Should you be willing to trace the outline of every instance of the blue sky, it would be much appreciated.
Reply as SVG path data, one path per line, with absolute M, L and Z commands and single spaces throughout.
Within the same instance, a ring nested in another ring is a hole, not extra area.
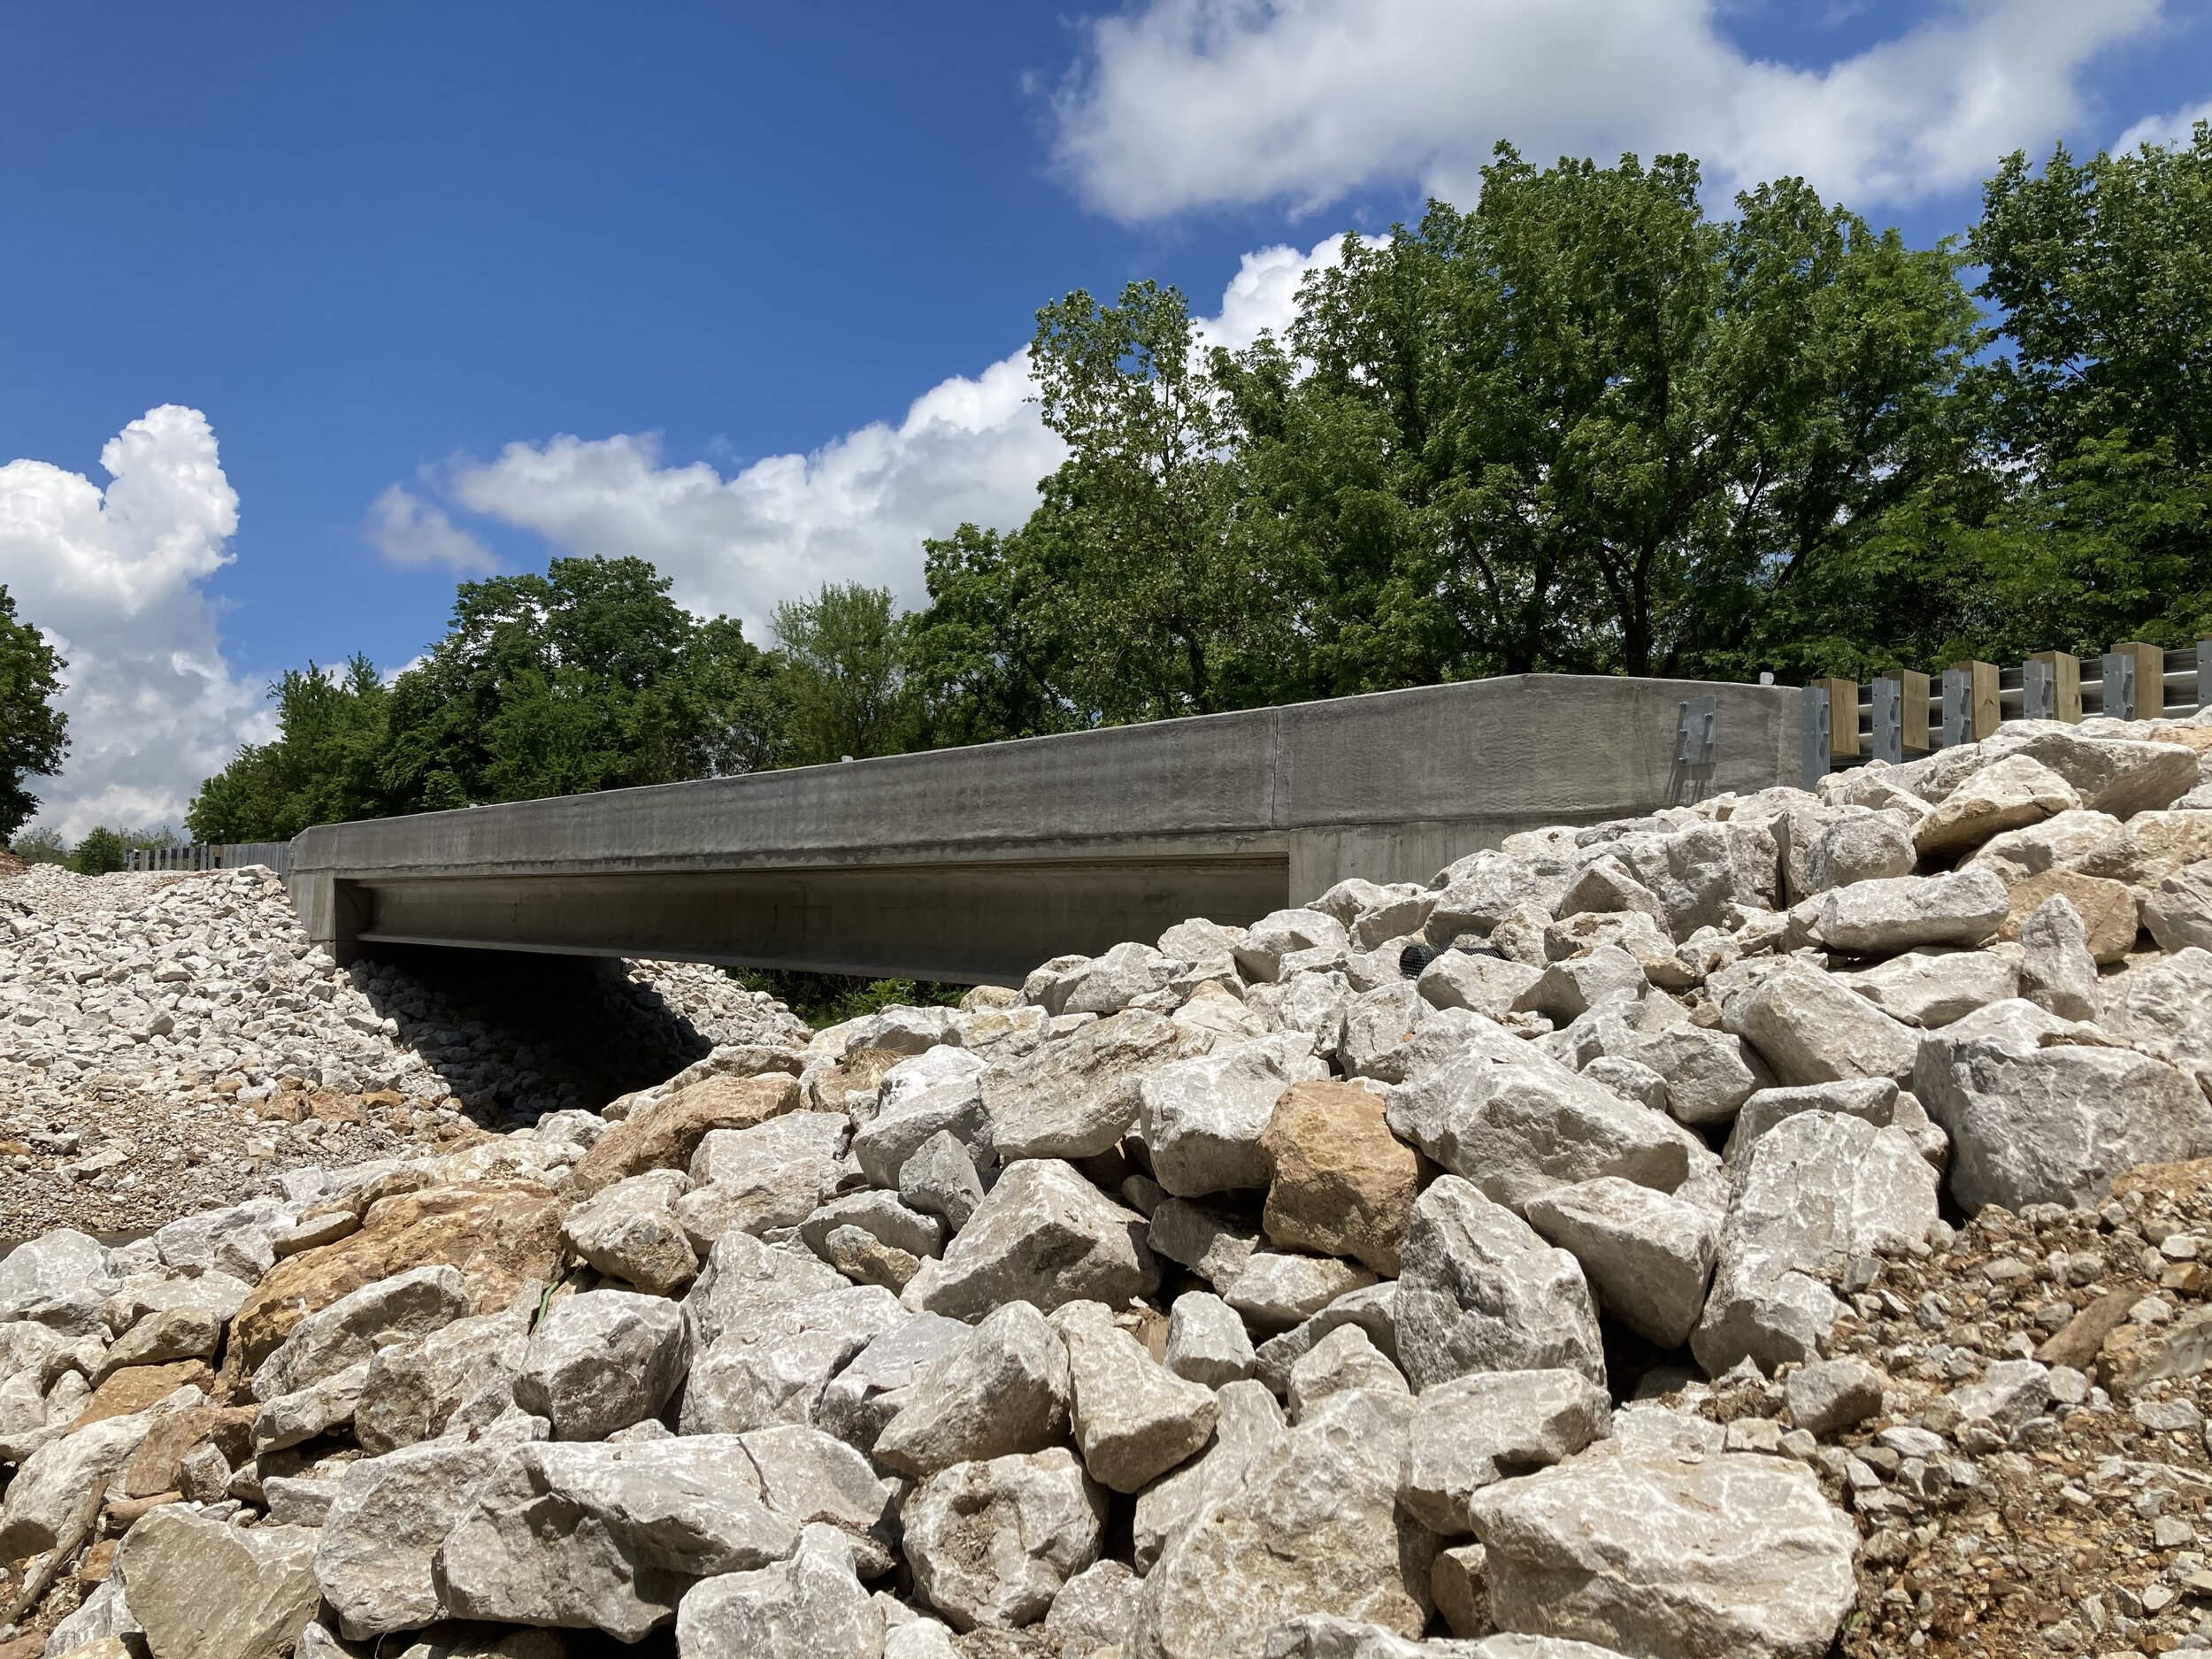
M 0 59 L 0 150 L 12 162 L 0 278 L 0 580 L 69 650 L 77 755 L 43 792 L 58 825 L 175 820 L 194 784 L 265 718 L 260 687 L 281 666 L 362 651 L 396 666 L 439 634 L 457 576 L 543 563 L 549 551 L 642 552 L 663 565 L 687 604 L 749 618 L 826 578 L 877 580 L 918 599 L 919 539 L 970 518 L 1015 523 L 1054 452 L 1023 401 L 1019 349 L 1047 298 L 1149 275 L 1179 283 L 1230 341 L 1280 319 L 1309 257 L 1347 228 L 1381 229 L 1433 190 L 1462 199 L 1496 136 L 1535 157 L 1686 148 L 1705 157 L 1716 193 L 1785 171 L 1924 241 L 1970 221 L 1978 179 L 2002 151 L 2168 130 L 2212 97 L 2212 14 L 2204 0 L 1990 0 L 1931 5 L 1617 0 L 1139 0 L 1122 8 L 841 0 L 815 6 L 18 6 Z

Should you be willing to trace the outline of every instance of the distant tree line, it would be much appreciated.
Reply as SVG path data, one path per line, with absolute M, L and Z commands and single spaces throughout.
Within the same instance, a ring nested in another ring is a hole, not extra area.
M 1137 282 L 1110 304 L 1078 291 L 1041 311 L 1031 355 L 1044 419 L 1068 447 L 1027 522 L 1006 534 L 966 524 L 925 545 L 928 604 L 904 614 L 886 591 L 836 585 L 776 611 L 769 641 L 686 613 L 644 561 L 556 559 L 546 572 L 462 584 L 447 636 L 388 684 L 366 660 L 288 672 L 274 688 L 280 733 L 207 781 L 188 818 L 201 840 L 281 839 L 311 823 L 714 775 L 1518 672 L 1801 677 L 2103 646 L 2125 636 L 2178 646 L 2212 631 L 2212 127 L 2182 145 L 2000 167 L 1965 237 L 1918 250 L 1789 179 L 1740 194 L 1732 217 L 1709 216 L 1689 157 L 1536 167 L 1501 145 L 1472 209 L 1444 205 L 1307 279 L 1288 334 L 1237 350 L 1202 349 L 1183 295 Z

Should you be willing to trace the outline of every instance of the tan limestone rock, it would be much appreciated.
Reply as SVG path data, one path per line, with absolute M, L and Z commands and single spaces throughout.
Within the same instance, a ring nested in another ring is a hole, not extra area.
M 687 1168 L 701 1141 L 713 1129 L 745 1129 L 800 1108 L 802 1099 L 798 1080 L 786 1073 L 777 1072 L 746 1078 L 710 1076 L 679 1090 L 664 1102 L 640 1109 L 608 1130 L 574 1167 L 572 1191 L 576 1197 L 588 1196 L 615 1182 L 653 1168 Z
M 357 1289 L 415 1267 L 449 1263 L 461 1272 L 472 1308 L 480 1314 L 503 1308 L 526 1281 L 550 1282 L 557 1275 L 564 1203 L 546 1188 L 533 1182 L 486 1182 L 432 1188 L 388 1198 L 370 1208 L 360 1231 L 341 1240 L 280 1261 L 263 1279 L 237 1314 L 227 1366 L 255 1367 L 281 1343 L 299 1320 Z
M 1389 1132 L 1381 1095 L 1353 1084 L 1321 1080 L 1294 1085 L 1278 1102 L 1261 1142 L 1275 1171 L 1262 1219 L 1270 1240 L 1287 1248 L 1356 1258 L 1382 1274 L 1397 1274 L 1402 1241 L 1418 1192 L 1418 1155 Z

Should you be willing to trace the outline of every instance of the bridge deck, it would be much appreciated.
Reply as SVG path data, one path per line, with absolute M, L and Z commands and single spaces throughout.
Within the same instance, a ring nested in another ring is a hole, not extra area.
M 1191 914 L 1239 922 L 1314 896 L 1344 876 L 1425 880 L 1444 864 L 1524 827 L 1634 815 L 1667 803 L 1681 780 L 1674 761 L 1679 700 L 1705 694 L 1718 700 L 1718 760 L 1703 789 L 1750 791 L 1797 778 L 1800 693 L 1779 687 L 1581 676 L 1519 676 L 810 768 L 311 828 L 292 843 L 292 889 L 311 937 L 345 956 L 388 942 L 671 958 L 947 980 L 1016 982 L 1041 959 L 1155 935 Z

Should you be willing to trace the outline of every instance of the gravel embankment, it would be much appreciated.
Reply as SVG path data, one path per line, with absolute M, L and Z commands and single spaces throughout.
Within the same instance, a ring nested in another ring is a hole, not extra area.
M 699 964 L 643 963 L 589 966 L 493 958 L 501 979 L 443 970 L 434 984 L 396 964 L 364 963 L 342 972 L 300 932 L 280 881 L 266 870 L 85 877 L 42 864 L 0 879 L 0 1247 L 61 1225 L 106 1236 L 142 1233 L 176 1217 L 252 1197 L 288 1168 L 357 1164 L 415 1148 L 451 1148 L 479 1130 L 532 1122 L 545 1110 L 595 1106 L 726 1043 L 787 1036 L 803 1029 L 778 1006 Z

